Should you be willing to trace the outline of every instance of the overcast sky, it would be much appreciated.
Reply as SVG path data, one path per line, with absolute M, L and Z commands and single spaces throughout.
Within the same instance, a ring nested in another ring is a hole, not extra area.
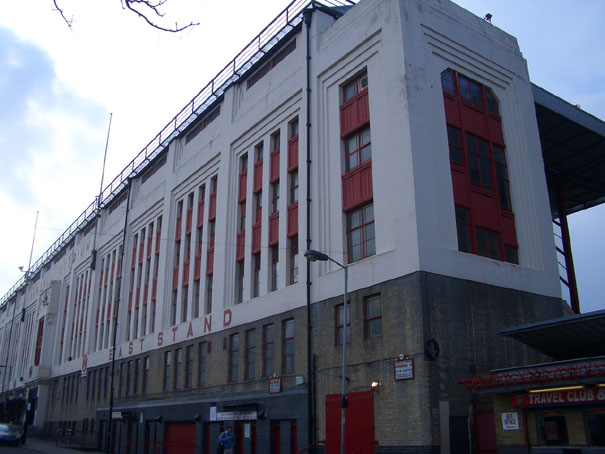
M 0 223 L 0 297 L 22 276 L 18 266 L 27 268 L 37 210 L 40 212 L 33 257 L 34 263 L 98 194 L 109 115 L 113 113 L 105 182 L 109 182 L 207 82 L 211 80 L 254 36 L 290 3 L 286 0 L 231 0 L 227 2 L 195 0 L 169 0 L 165 8 L 166 24 L 200 22 L 199 26 L 179 34 L 161 33 L 122 9 L 119 0 L 60 0 L 66 16 L 74 21 L 70 32 L 50 0 L 5 1 L 0 20 L 0 205 L 4 222 Z M 600 118 L 605 120 L 605 48 L 602 29 L 605 16 L 605 0 L 457 0 L 458 4 L 478 15 L 493 14 L 492 24 L 517 37 L 533 82 Z M 582 312 L 605 308 L 603 258 L 605 254 L 605 207 L 601 206 L 570 217 L 573 250 L 575 257 Z

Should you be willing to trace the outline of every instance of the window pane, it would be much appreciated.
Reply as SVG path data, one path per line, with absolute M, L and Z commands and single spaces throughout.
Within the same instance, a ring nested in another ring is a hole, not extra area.
M 485 94 L 486 98 L 488 111 L 491 113 L 500 115 L 499 114 L 499 109 L 498 102 L 493 92 L 490 88 L 486 87 L 484 87 Z
M 360 146 L 366 145 L 367 144 L 371 142 L 370 132 L 370 128 L 365 128 L 361 133 L 360 142 Z
M 460 76 L 459 77 L 459 83 L 460 95 L 462 98 L 470 101 L 471 97 L 470 93 L 469 80 L 464 77 Z
M 372 155 L 371 150 L 371 144 L 370 144 L 361 149 L 361 161 L 362 163 L 371 160 Z
M 470 83 L 472 102 L 475 104 L 481 106 L 483 105 L 481 90 L 481 88 L 477 83 L 473 82 Z
M 454 95 L 456 94 L 455 91 L 454 80 L 452 71 L 448 69 L 441 74 L 442 89 L 447 92 Z

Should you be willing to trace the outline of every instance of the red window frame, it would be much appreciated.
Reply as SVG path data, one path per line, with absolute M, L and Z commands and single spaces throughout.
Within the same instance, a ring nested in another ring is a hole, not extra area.
M 372 295 L 364 298 L 364 338 L 369 339 L 382 337 L 382 304 L 380 295 Z M 376 312 L 375 308 L 376 302 L 378 310 Z
M 274 372 L 274 365 L 275 343 L 275 324 L 268 324 L 263 326 L 262 355 L 263 362 L 262 373 L 263 376 L 271 376 Z
M 368 88 L 368 79 L 367 72 L 364 72 L 358 75 L 351 80 L 342 87 L 343 103 L 351 99 Z
M 277 244 L 270 247 L 271 261 L 271 274 L 270 276 L 271 280 L 270 285 L 271 283 L 271 291 L 277 290 L 278 286 L 278 275 L 279 253 L 279 249 Z
M 199 358 L 198 367 L 198 387 L 205 385 L 206 381 L 207 360 L 208 352 L 208 343 L 209 342 L 205 341 L 198 344 L 198 360 Z
M 239 340 L 239 333 L 234 333 L 229 336 L 229 344 L 228 367 L 228 382 L 233 382 L 238 380 L 238 362 Z
M 375 255 L 375 240 L 374 225 L 373 202 L 347 213 L 347 239 L 348 261 L 351 263 L 361 260 L 370 256 Z M 359 247 L 359 253 L 353 252 Z
M 181 389 L 182 384 L 181 377 L 181 370 L 183 357 L 182 356 L 182 348 L 175 349 L 174 374 L 173 389 L 178 390 L 176 389 Z
M 244 378 L 247 379 L 253 379 L 255 376 L 255 366 L 256 344 L 256 337 L 255 329 L 250 329 L 245 331 L 245 352 L 244 363 L 245 361 Z
M 282 330 L 282 374 L 290 373 L 294 371 L 294 349 L 295 323 L 294 319 L 288 319 L 283 321 Z
M 172 351 L 168 351 L 164 352 L 164 369 L 163 386 L 163 390 L 166 391 L 170 390 L 170 381 L 172 362 Z
M 372 158 L 371 149 L 371 131 L 369 125 L 352 133 L 344 139 L 345 172 L 347 173 L 355 169 L 365 163 L 370 162 Z
M 193 345 L 186 346 L 185 363 L 185 373 L 184 388 L 191 388 L 193 384 Z

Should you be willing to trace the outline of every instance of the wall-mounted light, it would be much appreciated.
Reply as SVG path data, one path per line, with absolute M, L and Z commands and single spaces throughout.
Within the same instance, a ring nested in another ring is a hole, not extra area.
M 381 387 L 383 386 L 383 383 L 379 381 L 372 381 L 371 385 L 371 389 L 374 391 L 376 391 Z

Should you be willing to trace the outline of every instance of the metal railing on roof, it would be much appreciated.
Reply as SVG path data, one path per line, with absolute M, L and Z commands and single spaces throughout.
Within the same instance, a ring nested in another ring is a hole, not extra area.
M 303 11 L 308 7 L 319 5 L 329 8 L 355 5 L 358 0 L 294 0 L 242 50 L 175 116 L 167 124 L 104 189 L 100 195 L 86 209 L 47 250 L 32 266 L 29 275 L 33 276 L 66 245 L 72 240 L 81 227 L 93 219 L 99 202 L 101 207 L 105 206 L 124 188 L 129 177 L 137 177 L 149 162 L 166 148 L 170 142 L 202 114 L 234 83 L 249 71 L 253 65 L 303 21 Z M 26 280 L 24 275 L 0 300 L 0 308 L 24 285 Z

